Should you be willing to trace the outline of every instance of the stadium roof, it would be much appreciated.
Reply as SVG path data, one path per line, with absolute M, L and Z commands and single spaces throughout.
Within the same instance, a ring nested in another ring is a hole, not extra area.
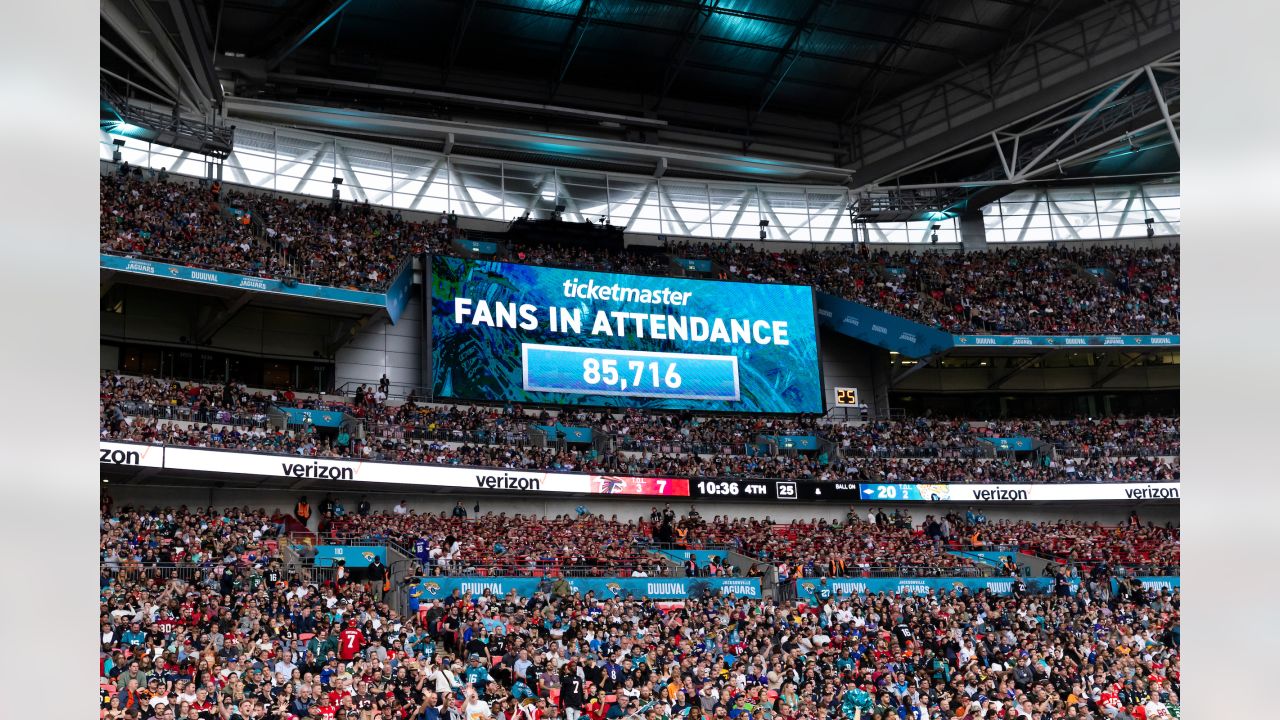
M 1020 179 L 1018 170 L 1064 161 L 1059 175 L 1085 177 L 1176 172 L 1178 4 L 1175 0 L 909 0 L 224 0 L 105 0 L 102 4 L 103 81 L 142 101 L 172 102 L 233 125 L 237 117 L 474 155 L 630 171 L 645 161 L 657 172 L 700 172 L 684 155 L 705 153 L 770 160 L 780 168 L 770 180 L 849 183 L 853 187 Z M 529 138 L 528 132 L 591 141 L 592 149 L 570 153 Z M 667 153 L 667 161 L 626 159 L 642 149 Z M 713 172 L 757 179 L 761 171 L 744 166 Z M 513 130 L 512 136 L 476 132 L 477 127 Z

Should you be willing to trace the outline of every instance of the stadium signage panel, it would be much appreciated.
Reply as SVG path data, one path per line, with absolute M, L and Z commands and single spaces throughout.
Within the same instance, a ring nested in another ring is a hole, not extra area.
M 902 502 L 961 502 L 965 503 L 1010 502 L 1179 500 L 1180 496 L 1180 483 L 1081 483 L 1077 484 L 860 484 L 860 499 L 867 501 Z
M 953 337 L 955 347 L 965 348 L 972 347 L 1178 347 L 1180 343 L 1180 335 L 1113 335 L 1091 336 L 1029 336 L 1007 335 L 957 335 Z
M 229 474 L 408 485 L 526 493 L 560 493 L 688 497 L 689 481 L 684 478 L 613 476 L 501 469 L 354 461 L 339 459 L 167 446 L 100 442 L 100 464 L 119 465 Z
M 367 568 L 375 557 L 384 564 L 387 562 L 387 548 L 382 546 L 318 545 L 314 547 L 315 553 L 313 560 L 316 567 L 333 567 L 337 561 L 342 560 L 348 568 Z M 304 546 L 299 545 L 294 547 L 299 550 Z
M 116 443 L 101 441 L 99 449 L 101 465 L 127 466 L 138 467 L 160 468 L 164 467 L 164 446 L 157 445 Z
M 948 349 L 953 345 L 952 336 L 940 330 L 877 310 L 862 304 L 823 292 L 817 292 L 819 324 L 841 334 L 902 354 L 911 358 L 918 358 Z
M 829 578 L 827 584 L 833 597 L 885 593 L 912 594 L 945 594 L 953 591 L 986 592 L 998 594 L 1011 594 L 1013 590 L 1013 579 L 1006 577 L 980 578 Z M 1175 576 L 1163 577 L 1139 577 L 1146 589 L 1163 590 L 1172 590 L 1180 588 L 1180 577 Z M 797 597 L 803 601 L 811 602 L 816 600 L 820 581 L 816 578 L 806 578 L 796 581 Z M 1054 580 L 1047 578 L 1023 578 L 1029 592 L 1040 593 L 1052 592 Z M 1073 593 L 1079 584 L 1079 579 L 1069 579 Z M 1118 588 L 1118 581 L 1112 578 L 1113 592 Z
M 389 293 L 374 293 L 343 288 L 297 283 L 286 285 L 282 280 L 240 275 L 231 273 L 100 253 L 100 268 L 181 281 L 209 284 L 238 289 L 355 304 L 382 307 L 386 309 L 393 325 L 398 321 L 406 303 L 412 286 L 412 265 L 406 264 L 389 288 Z
M 809 501 L 839 500 L 843 501 L 1003 503 L 1016 502 L 1179 500 L 1180 483 L 1121 484 L 1117 483 L 1061 484 L 965 485 L 814 483 L 785 480 L 737 480 L 714 478 L 698 479 L 602 475 L 361 461 L 278 454 L 101 441 L 99 448 L 101 466 L 140 467 L 259 476 L 408 485 L 522 493 L 561 493 L 638 496 L 685 497 L 722 500 Z
M 793 481 L 755 480 L 738 480 L 715 478 L 690 480 L 690 496 L 697 498 L 736 500 L 790 501 L 798 499 L 797 483 Z
M 861 499 L 860 487 L 858 483 L 844 482 L 825 482 L 821 483 L 805 483 L 800 487 L 805 499 L 819 502 L 829 500 L 852 501 Z
M 661 599 L 675 599 L 682 600 L 712 592 L 746 598 L 758 598 L 762 596 L 760 579 L 749 578 L 590 578 L 568 577 L 571 592 L 584 594 L 592 592 L 601 600 L 630 595 Z M 445 577 L 432 577 L 423 579 L 409 594 L 419 603 L 448 597 L 456 590 L 463 596 L 478 597 L 487 592 L 498 598 L 514 591 L 519 597 L 528 597 L 542 588 L 549 588 L 550 581 L 540 578 L 513 577 L 469 578 Z
M 431 378 L 435 397 L 477 401 L 697 410 L 722 412 L 821 413 L 824 407 L 812 289 L 808 287 L 630 275 L 530 266 L 486 260 L 433 257 L 431 261 Z
M 305 479 L 330 480 L 525 492 L 549 492 L 582 493 L 590 492 L 591 476 L 530 471 L 452 467 L 356 461 L 328 458 L 320 458 L 169 447 L 166 452 L 165 467 L 169 469 Z

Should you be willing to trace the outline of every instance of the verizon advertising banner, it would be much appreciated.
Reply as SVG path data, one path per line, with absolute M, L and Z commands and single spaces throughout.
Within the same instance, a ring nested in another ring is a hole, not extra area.
M 859 486 L 860 499 L 867 501 L 914 502 L 1007 503 L 1015 502 L 1180 500 L 1180 483 L 1088 483 L 1081 484 L 863 484 Z
M 100 465 L 108 465 L 159 468 L 164 467 L 164 446 L 118 443 L 101 441 L 99 450 L 100 454 Z
M 192 448 L 102 442 L 100 446 L 100 464 L 244 475 L 457 488 L 461 489 L 546 493 L 689 496 L 688 479 L 596 475 L 373 462 Z
M 784 501 L 789 500 L 826 501 L 1000 503 L 1098 501 L 1127 502 L 1180 500 L 1180 483 L 1128 484 L 1124 483 L 968 485 L 817 483 L 765 480 L 725 480 L 616 476 L 356 461 L 286 455 L 125 443 L 100 442 L 100 465 L 105 466 L 136 467 L 272 477 L 406 485 L 522 493 L 559 493 L 636 496 L 694 497 L 702 499 Z

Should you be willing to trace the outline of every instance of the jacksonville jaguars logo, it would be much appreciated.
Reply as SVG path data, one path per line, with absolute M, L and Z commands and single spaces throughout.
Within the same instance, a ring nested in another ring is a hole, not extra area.
M 439 583 L 433 581 L 423 583 L 422 586 L 423 590 L 429 595 L 433 597 L 437 596 L 441 590 Z

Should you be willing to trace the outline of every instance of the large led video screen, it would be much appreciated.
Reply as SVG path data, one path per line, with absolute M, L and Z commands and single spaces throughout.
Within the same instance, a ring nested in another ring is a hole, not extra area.
M 811 287 L 700 280 L 579 271 L 482 260 L 433 257 L 430 270 L 431 378 L 436 399 L 709 411 L 800 414 L 824 412 L 813 293 Z

